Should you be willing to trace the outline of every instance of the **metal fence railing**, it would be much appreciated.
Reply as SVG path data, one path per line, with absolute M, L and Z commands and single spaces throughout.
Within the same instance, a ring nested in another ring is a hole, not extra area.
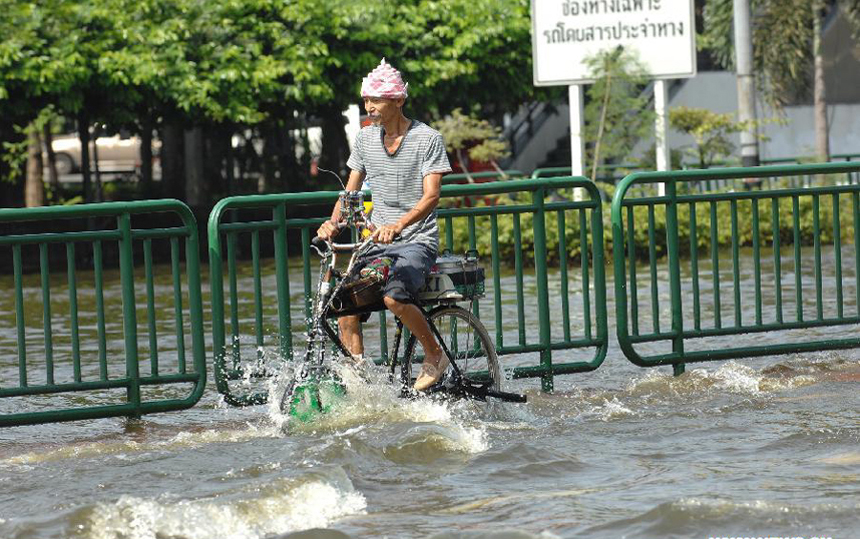
M 860 161 L 842 163 L 633 173 L 616 183 L 611 210 L 617 340 L 627 359 L 640 366 L 672 365 L 679 374 L 687 363 L 779 354 L 860 347 L 860 189 Z M 191 212 L 181 201 L 157 200 L 29 209 L 0 209 L 0 283 L 7 291 L 0 304 L 0 366 L 0 426 L 144 414 L 192 407 L 201 397 L 205 383 L 205 357 L 197 225 Z M 441 249 L 457 253 L 476 250 L 486 273 L 485 295 L 472 306 L 492 335 L 507 377 L 540 379 L 543 390 L 552 390 L 554 376 L 596 370 L 608 350 L 602 196 L 596 184 L 583 177 L 556 177 L 443 186 L 438 215 Z M 271 380 L 297 349 L 303 350 L 316 264 L 309 241 L 337 198 L 337 191 L 230 197 L 217 203 L 208 220 L 214 379 L 228 403 L 242 405 L 266 402 Z M 365 330 L 366 350 L 380 361 L 387 361 L 394 322 L 382 311 Z M 752 181 L 779 188 L 702 192 L 693 185 Z M 810 187 L 789 187 L 790 178 L 808 178 Z M 578 188 L 585 200 L 565 196 Z M 662 182 L 666 195 L 656 195 Z
M 619 182 L 612 204 L 617 340 L 627 359 L 640 366 L 674 365 L 677 372 L 682 372 L 684 363 L 818 350 L 853 348 L 860 346 L 855 330 L 825 337 L 804 330 L 860 324 L 860 185 L 852 184 L 802 188 L 696 194 L 683 188 L 691 182 L 795 177 L 834 178 L 850 176 L 860 171 L 860 163 L 848 163 L 636 173 Z M 665 183 L 665 196 L 632 196 L 635 186 L 660 183 Z M 746 346 L 736 340 L 736 335 L 760 333 L 758 344 Z
M 199 400 L 205 385 L 205 357 L 196 220 L 186 205 L 173 199 L 133 202 L 0 210 L 0 222 L 6 232 L 0 236 L 0 257 L 11 266 L 11 279 L 4 280 L 8 293 L 3 301 L 14 307 L 0 317 L 0 426 L 9 426 L 116 416 L 139 417 L 143 414 L 188 408 Z M 158 227 L 135 227 L 135 220 L 150 221 L 151 214 L 158 214 Z M 184 280 L 180 269 L 184 263 L 186 276 Z
M 632 164 L 607 164 L 598 167 L 596 181 L 600 183 L 614 184 L 621 179 L 627 174 L 641 169 L 640 165 Z M 571 173 L 571 167 L 565 166 L 563 167 L 547 167 L 535 169 L 530 176 L 533 179 L 563 176 L 569 176 Z
M 525 174 L 518 170 L 506 170 L 502 171 L 487 171 L 464 173 L 458 173 L 446 174 L 442 179 L 443 185 L 456 184 L 465 184 L 470 183 L 470 177 L 473 183 L 483 183 L 493 181 L 498 181 L 523 178 Z
M 607 341 L 601 205 L 597 189 L 585 178 L 561 178 L 444 186 L 441 200 L 467 197 L 500 196 L 498 204 L 466 208 L 453 207 L 439 209 L 440 248 L 458 252 L 475 249 L 487 270 L 485 296 L 474 308 L 494 337 L 504 367 L 512 377 L 541 377 L 543 389 L 551 389 L 554 375 L 597 369 L 605 357 Z M 266 384 L 281 361 L 303 347 L 316 262 L 310 255 L 309 242 L 323 218 L 299 217 L 309 206 L 323 204 L 317 215 L 327 215 L 338 196 L 336 192 L 303 193 L 233 197 L 220 201 L 211 214 L 208 227 L 210 252 L 215 380 L 219 391 L 234 405 L 266 402 Z M 375 357 L 387 361 L 389 336 L 393 329 L 390 317 L 381 311 L 377 317 L 378 329 L 365 331 L 366 350 Z M 548 190 L 581 188 L 588 193 L 588 200 L 577 202 L 545 202 Z M 553 351 L 591 349 L 590 359 L 574 361 L 556 361 Z M 563 261 L 550 276 L 548 260 Z M 510 263 L 514 268 L 513 274 L 504 270 Z M 537 353 L 538 364 L 528 358 Z M 561 316 L 550 317 L 550 309 Z M 556 290 L 550 299 L 549 286 Z

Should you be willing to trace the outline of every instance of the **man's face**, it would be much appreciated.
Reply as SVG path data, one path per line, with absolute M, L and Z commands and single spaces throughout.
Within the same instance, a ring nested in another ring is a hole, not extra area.
M 370 119 L 375 125 L 379 125 L 397 117 L 400 113 L 400 109 L 405 99 L 401 98 L 393 99 L 389 98 L 365 97 L 364 102 L 365 109 Z

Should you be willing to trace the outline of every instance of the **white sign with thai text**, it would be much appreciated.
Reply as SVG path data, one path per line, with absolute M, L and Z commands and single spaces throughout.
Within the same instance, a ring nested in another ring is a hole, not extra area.
M 601 51 L 612 49 L 620 45 L 629 50 L 634 50 L 650 78 L 667 79 L 693 77 L 696 72 L 695 27 L 692 0 L 532 0 L 532 24 L 534 84 L 540 86 L 582 84 L 594 81 L 584 60 Z

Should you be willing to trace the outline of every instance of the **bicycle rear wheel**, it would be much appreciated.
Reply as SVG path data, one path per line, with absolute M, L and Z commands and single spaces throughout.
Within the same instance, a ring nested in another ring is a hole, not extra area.
M 427 317 L 437 328 L 447 348 L 461 373 L 466 379 L 475 384 L 489 383 L 488 389 L 499 391 L 501 383 L 501 371 L 493 342 L 484 326 L 470 311 L 455 305 L 444 305 L 431 310 Z M 423 347 L 414 335 L 410 335 L 401 364 L 405 380 L 412 384 L 424 358 Z M 452 372 L 453 368 L 449 366 L 446 376 Z

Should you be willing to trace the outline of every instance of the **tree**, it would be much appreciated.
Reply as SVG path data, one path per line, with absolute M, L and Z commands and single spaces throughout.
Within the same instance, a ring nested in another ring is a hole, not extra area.
M 831 10 L 840 8 L 852 24 L 854 39 L 860 38 L 860 0 L 752 0 L 753 60 L 756 72 L 760 74 L 759 84 L 766 101 L 777 109 L 794 100 L 806 97 L 812 88 L 814 104 L 817 154 L 825 161 L 829 155 L 828 130 L 826 108 L 826 93 L 823 74 L 823 60 L 820 49 L 822 21 Z M 719 64 L 728 69 L 733 69 L 734 59 L 732 36 L 732 0 L 708 0 L 703 11 L 705 26 L 700 41 L 700 47 L 711 50 Z
M 38 127 L 32 124 L 28 129 L 28 151 L 27 168 L 25 184 L 25 207 L 36 207 L 44 205 L 45 197 L 43 179 L 42 146 Z
M 411 0 L 361 3 L 350 0 L 229 0 L 214 3 L 197 0 L 43 0 L 37 3 L 12 2 L 0 15 L 0 139 L 19 149 L 25 138 L 22 131 L 45 107 L 53 106 L 59 115 L 77 120 L 79 134 L 86 147 L 94 127 L 113 133 L 122 129 L 148 137 L 155 129 L 161 133 L 164 177 L 183 178 L 182 131 L 202 127 L 208 171 L 204 178 L 230 177 L 235 166 L 231 140 L 236 133 L 253 133 L 252 147 L 263 139 L 261 166 L 280 181 L 263 183 L 279 189 L 303 184 L 292 176 L 306 172 L 309 153 L 296 150 L 312 118 L 325 127 L 323 158 L 340 164 L 347 154 L 341 111 L 357 100 L 362 77 L 385 56 L 394 61 L 411 83 L 409 103 L 417 116 L 438 117 L 458 107 L 495 119 L 536 95 L 531 79 L 529 2 L 524 0 Z M 85 196 L 89 197 L 89 159 L 84 159 Z M 185 192 L 184 185 L 170 192 Z M 0 171 L 7 178 L 8 167 Z
M 340 2 L 329 0 L 324 4 L 338 7 L 327 12 L 326 31 L 323 40 L 332 58 L 324 67 L 325 78 L 331 82 L 333 97 L 327 106 L 313 109 L 327 124 L 338 125 L 342 120 L 340 112 L 359 99 L 361 79 L 385 57 L 399 69 L 410 84 L 405 113 L 420 118 L 440 118 L 456 109 L 499 123 L 504 113 L 515 110 L 521 104 L 539 95 L 550 95 L 559 89 L 536 89 L 532 84 L 531 50 L 529 2 L 525 0 L 407 0 L 397 2 Z M 340 149 L 324 139 L 322 161 L 337 165 Z
M 506 142 L 501 139 L 501 130 L 487 121 L 465 114 L 459 109 L 455 109 L 452 113 L 433 123 L 433 127 L 441 133 L 445 141 L 447 152 L 455 154 L 460 167 L 465 174 L 469 184 L 474 181 L 469 172 L 469 165 L 470 161 L 488 162 L 504 176 L 505 175 L 497 163 L 498 160 L 508 155 Z
M 654 123 L 654 113 L 650 108 L 648 98 L 643 92 L 646 82 L 643 67 L 631 53 L 620 46 L 615 49 L 601 52 L 585 60 L 595 81 L 587 90 L 588 103 L 585 108 L 585 138 L 590 144 L 586 152 L 592 167 L 592 180 L 596 180 L 596 172 L 602 160 L 622 159 L 627 157 L 638 140 L 648 135 Z
M 719 114 L 706 109 L 683 107 L 675 107 L 670 110 L 669 121 L 672 128 L 691 136 L 695 142 L 695 146 L 690 153 L 698 162 L 699 168 L 708 168 L 718 160 L 731 155 L 735 147 L 730 138 L 732 134 L 741 132 L 746 127 L 743 123 L 735 120 L 733 115 L 727 113 Z

